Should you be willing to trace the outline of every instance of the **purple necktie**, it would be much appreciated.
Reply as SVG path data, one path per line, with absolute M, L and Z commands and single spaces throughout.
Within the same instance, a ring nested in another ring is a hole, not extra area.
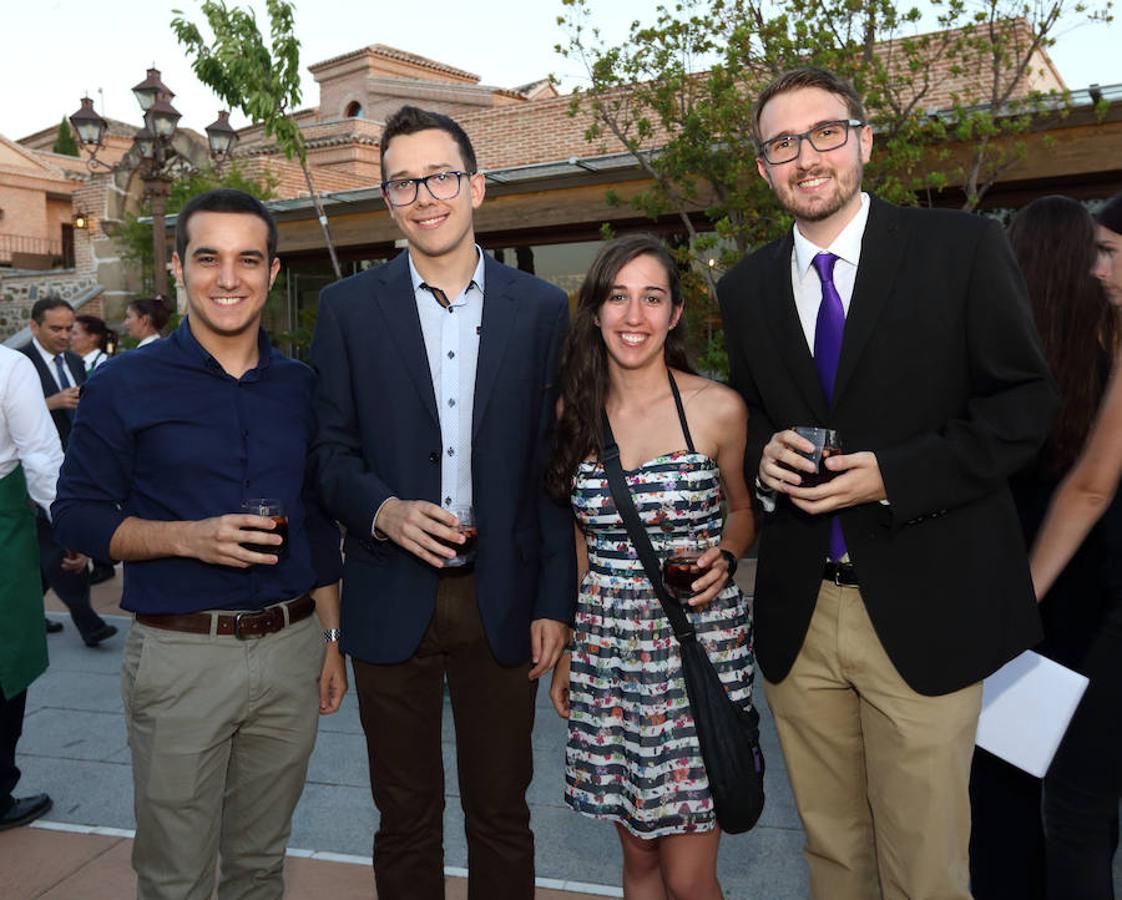
M 832 404 L 836 373 L 840 356 L 845 324 L 845 313 L 841 298 L 833 281 L 833 269 L 839 257 L 827 252 L 821 252 L 814 257 L 812 263 L 822 283 L 822 298 L 817 317 L 814 344 L 815 364 L 827 402 Z M 837 562 L 846 554 L 846 546 L 839 519 L 836 515 L 831 520 L 829 557 Z

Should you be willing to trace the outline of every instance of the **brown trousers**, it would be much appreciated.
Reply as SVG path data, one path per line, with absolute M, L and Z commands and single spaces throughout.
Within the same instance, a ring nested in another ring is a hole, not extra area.
M 467 838 L 470 900 L 531 900 L 534 894 L 534 844 L 525 794 L 533 775 L 531 740 L 537 682 L 528 679 L 529 663 L 511 667 L 500 666 L 491 653 L 480 617 L 473 575 L 442 575 L 433 618 L 414 656 L 404 663 L 385 665 L 354 661 L 355 684 L 367 745 L 373 798 L 381 816 L 372 851 L 378 900 L 441 900 L 444 896 L 442 815 L 444 807 L 444 773 L 441 736 L 444 682 L 447 677 L 455 729 L 457 770 Z
M 950 694 L 932 697 L 918 694 L 905 683 L 886 654 L 872 626 L 859 590 L 823 582 L 804 644 L 789 675 L 780 683 L 765 682 L 766 696 L 774 716 L 795 799 L 804 826 L 811 898 L 826 900 L 968 900 L 969 774 L 981 701 L 980 683 Z

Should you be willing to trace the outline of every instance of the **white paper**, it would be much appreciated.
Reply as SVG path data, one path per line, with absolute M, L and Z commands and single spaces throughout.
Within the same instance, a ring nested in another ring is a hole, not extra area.
M 1044 776 L 1088 684 L 1086 677 L 1032 651 L 1026 651 L 983 681 L 982 709 L 976 739 L 977 745 L 1038 778 Z

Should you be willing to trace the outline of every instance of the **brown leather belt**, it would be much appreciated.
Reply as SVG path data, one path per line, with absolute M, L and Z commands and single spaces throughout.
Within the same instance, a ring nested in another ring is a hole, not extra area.
M 222 636 L 234 636 L 240 639 L 259 637 L 277 632 L 308 617 L 314 610 L 315 603 L 309 593 L 294 600 L 262 609 L 229 614 L 207 612 L 190 614 L 135 614 L 136 621 L 154 628 L 198 634 L 211 634 L 214 625 L 214 634 Z M 287 621 L 284 613 L 287 608 Z

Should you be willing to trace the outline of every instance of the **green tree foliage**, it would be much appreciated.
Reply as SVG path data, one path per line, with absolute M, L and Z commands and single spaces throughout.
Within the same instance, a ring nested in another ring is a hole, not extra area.
M 714 354 L 715 282 L 721 272 L 752 248 L 783 233 L 792 224 L 757 171 L 752 123 L 753 102 L 762 87 L 781 71 L 798 65 L 817 64 L 850 79 L 862 97 L 875 134 L 873 162 L 866 169 L 864 185 L 885 199 L 910 205 L 928 199 L 955 177 L 964 187 L 966 209 L 975 209 L 1002 172 L 1025 153 L 1021 139 L 1041 110 L 1062 110 L 1065 98 L 1034 89 L 1038 51 L 1053 45 L 1058 27 L 1080 20 L 1110 20 L 1110 0 L 1095 11 L 1074 0 L 931 0 L 936 31 L 921 33 L 921 13 L 888 0 L 677 0 L 673 6 L 658 6 L 649 19 L 633 22 L 627 41 L 613 47 L 604 43 L 593 23 L 593 0 L 562 0 L 566 11 L 557 19 L 566 38 L 556 51 L 583 66 L 588 84 L 574 93 L 569 113 L 587 118 L 586 139 L 602 153 L 627 148 L 652 184 L 628 202 L 651 219 L 675 217 L 689 240 L 676 249 L 683 264 L 690 263 L 687 313 L 695 350 L 718 372 L 722 366 Z M 949 75 L 959 87 L 949 100 L 936 101 Z M 970 154 L 950 156 L 952 141 L 969 146 Z
M 167 214 L 172 215 L 178 212 L 193 195 L 219 187 L 235 188 L 263 200 L 274 198 L 277 179 L 267 174 L 260 180 L 244 174 L 234 162 L 228 166 L 212 166 L 179 176 L 171 185 L 166 206 Z M 143 220 L 152 214 L 149 204 L 146 200 L 137 214 L 126 213 L 113 235 L 122 260 L 139 267 L 141 274 L 141 294 L 153 293 L 153 272 L 154 258 L 152 222 Z
M 288 159 L 298 158 L 320 223 L 336 275 L 341 278 L 341 271 L 325 214 L 308 165 L 303 133 L 289 114 L 299 106 L 301 96 L 300 81 L 299 41 L 294 34 L 294 5 L 286 0 L 265 0 L 270 22 L 270 45 L 265 44 L 253 10 L 227 6 L 222 0 L 203 0 L 201 8 L 213 37 L 209 39 L 178 10 L 173 10 L 172 28 L 178 40 L 193 58 L 192 66 L 199 80 L 210 88 L 233 109 L 238 109 L 252 121 L 263 126 L 265 134 L 272 137 Z
M 63 155 L 75 157 L 79 157 L 80 153 L 78 144 L 72 133 L 68 118 L 64 116 L 59 125 L 57 135 L 54 143 L 52 147 L 52 152 Z

